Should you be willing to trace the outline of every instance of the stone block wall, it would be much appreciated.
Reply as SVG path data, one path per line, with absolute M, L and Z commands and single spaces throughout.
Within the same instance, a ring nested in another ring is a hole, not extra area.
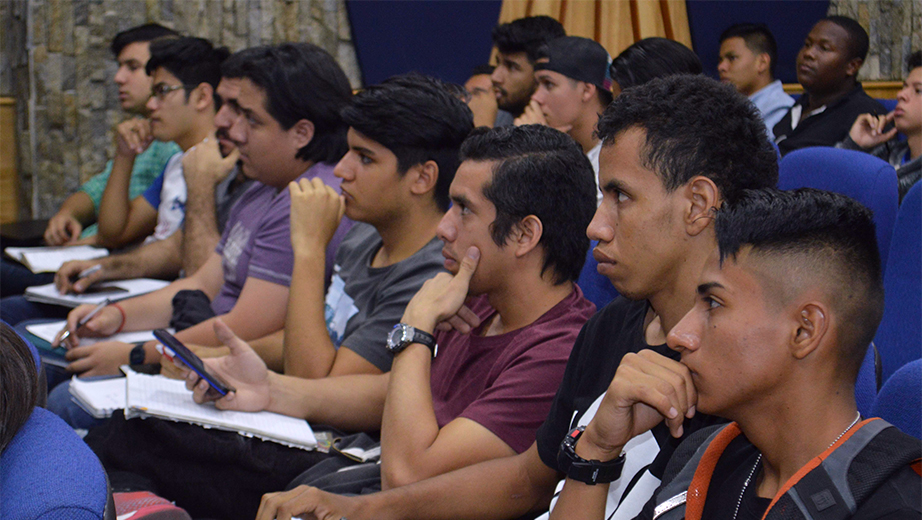
M 25 28 L 11 47 L 13 56 L 31 54 L 31 71 L 28 61 L 15 72 L 12 89 L 19 111 L 20 177 L 22 181 L 22 205 L 29 209 L 33 218 L 47 218 L 54 214 L 61 202 L 85 180 L 102 170 L 112 150 L 113 127 L 126 116 L 120 109 L 116 87 L 112 81 L 117 65 L 109 49 L 111 38 L 120 31 L 148 22 L 157 22 L 185 34 L 207 38 L 234 51 L 250 46 L 288 41 L 309 41 L 322 47 L 338 59 L 354 87 L 360 86 L 361 77 L 352 42 L 344 0 L 0 0 L 5 3 L 3 27 L 20 25 Z
M 831 0 L 828 14 L 847 16 L 856 20 L 868 31 L 870 43 L 868 55 L 858 77 L 863 81 L 902 81 L 906 74 L 906 60 L 912 51 L 922 49 L 922 3 L 918 0 Z

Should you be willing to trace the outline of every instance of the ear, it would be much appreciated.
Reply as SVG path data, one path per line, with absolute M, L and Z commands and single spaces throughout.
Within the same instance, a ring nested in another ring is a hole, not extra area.
M 522 257 L 538 247 L 541 238 L 543 234 L 543 225 L 540 219 L 534 215 L 528 215 L 516 224 L 511 232 L 511 236 L 507 243 L 512 243 L 514 247 L 517 258 Z
M 796 322 L 792 330 L 792 335 L 790 343 L 790 349 L 793 356 L 797 359 L 803 359 L 818 348 L 826 336 L 830 326 L 830 316 L 825 306 L 817 302 L 811 302 L 800 306 L 794 318 Z
M 581 100 L 585 103 L 588 102 L 596 97 L 596 91 L 597 87 L 593 84 L 586 82 L 579 82 L 581 92 L 580 93 Z
M 716 215 L 716 211 L 720 203 L 719 191 L 716 185 L 711 179 L 700 175 L 692 178 L 684 188 L 687 199 L 687 210 L 685 215 L 686 231 L 692 236 L 696 236 L 707 228 L 711 223 Z
M 301 119 L 292 126 L 288 131 L 289 134 L 292 138 L 297 149 L 300 149 L 309 144 L 313 137 L 314 133 L 314 124 L 310 121 L 305 119 Z
M 407 172 L 406 176 L 412 176 L 410 180 L 410 191 L 415 195 L 422 195 L 435 190 L 438 179 L 439 171 L 436 161 L 429 160 L 422 164 L 414 166 Z
M 846 66 L 846 74 L 850 76 L 857 77 L 858 73 L 860 69 L 863 64 L 863 59 L 859 58 L 852 58 Z
M 766 72 L 770 70 L 770 63 L 771 59 L 768 53 L 760 53 L 757 58 L 757 70 L 760 74 Z
M 206 110 L 214 105 L 213 88 L 209 83 L 203 82 L 190 92 L 189 101 L 196 111 Z

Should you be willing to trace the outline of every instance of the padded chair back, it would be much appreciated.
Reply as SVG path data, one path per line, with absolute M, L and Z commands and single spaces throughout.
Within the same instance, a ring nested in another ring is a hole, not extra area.
M 894 98 L 895 99 L 883 98 L 875 98 L 875 100 L 879 102 L 886 109 L 887 113 L 892 112 L 896 107 L 898 100 Z
M 922 358 L 906 364 L 894 373 L 886 382 L 878 395 L 872 410 L 872 416 L 878 416 L 896 426 L 904 432 L 917 438 L 922 438 Z
M 893 228 L 899 203 L 896 174 L 894 168 L 887 162 L 862 152 L 824 147 L 812 147 L 794 151 L 786 155 L 779 164 L 779 189 L 786 190 L 807 187 L 844 194 L 863 204 L 873 212 L 883 269 L 886 269 Z
M 902 366 L 911 361 L 922 358 L 922 258 L 922 184 L 918 183 L 905 195 L 896 220 L 889 257 L 889 265 L 884 276 L 885 304 L 883 318 L 874 340 L 880 352 L 882 363 L 882 373 L 884 381 Z
M 577 282 L 585 297 L 595 304 L 597 309 L 600 309 L 617 297 L 619 293 L 613 286 L 608 278 L 598 273 L 597 268 L 598 263 L 592 255 L 593 248 L 598 245 L 598 241 L 591 241 L 590 245 L 584 265 Z
M 99 460 L 89 448 L 63 420 L 44 408 L 35 408 L 30 417 L 0 456 L 0 518 L 23 520 L 39 519 L 46 520 L 60 519 L 89 520 L 115 519 L 115 514 L 106 474 Z

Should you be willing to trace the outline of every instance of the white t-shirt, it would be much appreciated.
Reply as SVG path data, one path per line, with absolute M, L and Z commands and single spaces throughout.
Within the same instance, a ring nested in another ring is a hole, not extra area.
M 187 193 L 187 189 L 183 175 L 182 160 L 185 152 L 178 152 L 170 158 L 162 174 L 163 180 L 160 195 L 160 201 L 157 209 L 158 213 L 157 224 L 153 233 L 145 239 L 145 243 L 162 240 L 172 235 L 183 224 Z
M 586 155 L 592 164 L 593 170 L 596 176 L 597 194 L 597 205 L 602 203 L 602 194 L 600 189 L 599 172 L 599 160 L 602 143 L 600 140 Z

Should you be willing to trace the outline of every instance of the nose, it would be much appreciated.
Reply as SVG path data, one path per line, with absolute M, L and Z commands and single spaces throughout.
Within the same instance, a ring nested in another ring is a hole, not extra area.
M 722 58 L 719 62 L 717 69 L 719 73 L 722 73 L 727 71 L 728 70 L 728 66 L 727 60 Z
M 152 112 L 158 108 L 159 104 L 159 99 L 157 96 L 151 95 L 145 104 L 148 110 Z
M 491 81 L 494 86 L 501 86 L 503 83 L 505 75 L 503 65 L 497 65 L 492 73 L 490 77 Z
M 339 178 L 345 180 L 352 180 L 353 177 L 352 172 L 351 164 L 348 163 L 351 159 L 352 152 L 350 151 L 345 154 L 342 159 L 338 162 L 334 168 L 334 175 Z
M 698 320 L 699 307 L 696 304 L 672 329 L 667 336 L 666 341 L 669 348 L 679 352 L 686 350 L 692 352 L 698 349 L 700 345 L 700 330 Z
M 120 66 L 117 71 L 114 77 L 114 82 L 118 85 L 122 85 L 126 83 L 128 75 L 127 70 L 125 66 Z
M 605 208 L 606 200 L 603 200 L 602 204 L 598 207 L 587 229 L 586 234 L 590 240 L 596 240 L 600 242 L 611 242 L 614 238 L 614 227 L 609 223 L 609 219 L 607 215 L 608 210 Z
M 805 59 L 814 60 L 816 56 L 815 55 L 815 46 L 811 44 L 805 44 L 803 48 L 801 49 L 800 54 L 800 58 Z
M 546 88 L 539 83 L 537 88 L 531 98 L 536 101 L 540 105 L 544 105 L 546 101 L 546 92 L 547 92 Z
M 437 237 L 445 243 L 452 243 L 457 237 L 457 228 L 454 221 L 455 217 L 454 214 L 458 211 L 456 206 L 453 205 L 444 215 L 436 229 Z
M 906 85 L 897 93 L 897 100 L 899 101 L 908 102 L 910 93 L 912 87 Z

